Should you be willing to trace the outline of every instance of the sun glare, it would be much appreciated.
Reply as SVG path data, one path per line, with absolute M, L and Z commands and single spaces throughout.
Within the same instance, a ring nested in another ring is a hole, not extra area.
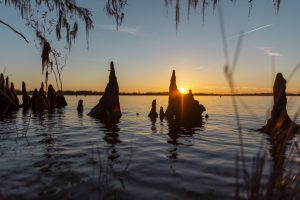
M 186 94 L 187 92 L 186 88 L 182 87 L 179 87 L 179 92 L 182 94 Z

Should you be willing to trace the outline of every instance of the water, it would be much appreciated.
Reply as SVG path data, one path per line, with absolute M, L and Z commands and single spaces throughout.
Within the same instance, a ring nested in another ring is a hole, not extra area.
M 232 105 L 231 97 L 195 97 L 206 107 L 209 118 L 204 121 L 203 127 L 198 127 L 191 129 L 169 127 L 167 122 L 158 120 L 154 123 L 149 120 L 147 115 L 150 110 L 152 99 L 157 98 L 157 105 L 166 108 L 168 96 L 120 96 L 120 102 L 123 115 L 119 123 L 115 125 L 104 124 L 86 115 L 99 100 L 99 96 L 67 96 L 68 106 L 63 109 L 57 109 L 52 113 L 36 114 L 29 112 L 25 113 L 21 110 L 10 117 L 2 120 L 0 126 L 0 197 L 13 197 L 17 199 L 47 198 L 92 199 L 112 199 L 116 198 L 127 199 L 230 199 L 234 197 L 235 187 L 235 160 L 240 148 L 235 116 Z M 259 150 L 262 144 L 268 150 L 270 146 L 267 136 L 253 130 L 262 126 L 266 119 L 266 113 L 271 104 L 271 97 L 240 97 L 249 107 L 239 106 L 246 160 L 251 160 Z M 300 104 L 300 97 L 291 97 L 289 101 L 288 111 L 292 117 Z M 81 97 L 84 101 L 84 111 L 83 115 L 77 115 L 76 104 Z M 267 158 L 269 165 L 271 157 Z

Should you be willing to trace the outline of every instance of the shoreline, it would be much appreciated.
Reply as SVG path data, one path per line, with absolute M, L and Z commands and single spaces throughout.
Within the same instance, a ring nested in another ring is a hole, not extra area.
M 271 93 L 245 93 L 231 94 L 203 93 L 195 93 L 192 95 L 197 96 L 220 96 L 218 97 L 226 96 L 273 96 L 273 94 Z M 170 94 L 167 92 L 148 92 L 142 93 L 132 92 L 126 93 L 128 92 L 120 92 L 119 95 L 122 96 L 167 96 Z M 103 95 L 104 93 L 105 92 L 89 91 L 77 91 L 79 92 L 71 91 L 65 91 L 64 90 L 63 95 L 72 96 L 92 96 Z M 300 96 L 300 94 L 291 93 L 287 93 L 287 96 Z M 16 92 L 17 95 L 22 95 L 22 92 L 18 90 Z M 29 94 L 32 95 L 33 91 L 29 91 Z

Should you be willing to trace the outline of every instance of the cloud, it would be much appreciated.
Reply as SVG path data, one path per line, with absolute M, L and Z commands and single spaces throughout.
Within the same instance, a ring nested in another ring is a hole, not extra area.
M 269 27 L 274 25 L 272 24 L 266 24 L 268 25 L 261 26 L 248 31 L 242 33 L 243 37 L 244 36 L 251 33 L 259 30 L 268 28 Z M 234 37 L 238 37 L 241 35 L 239 34 L 235 35 L 234 35 L 228 38 L 229 39 L 236 38 Z
M 117 29 L 116 26 L 117 25 L 109 24 L 96 24 L 95 27 L 97 27 L 103 30 L 108 31 L 118 32 L 125 33 L 133 35 L 138 36 L 142 35 L 141 28 L 140 26 L 131 27 L 127 26 L 122 26 Z
M 280 57 L 284 55 L 278 52 L 273 51 L 270 47 L 263 47 L 259 49 L 263 50 L 268 56 Z

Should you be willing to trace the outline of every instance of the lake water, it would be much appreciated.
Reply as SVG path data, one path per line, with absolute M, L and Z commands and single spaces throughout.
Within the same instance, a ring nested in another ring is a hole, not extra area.
M 170 127 L 167 122 L 158 120 L 154 123 L 150 121 L 147 115 L 150 110 L 152 100 L 157 98 L 157 107 L 167 107 L 168 96 L 120 96 L 120 102 L 123 115 L 119 123 L 114 125 L 105 124 L 86 115 L 99 100 L 99 96 L 67 96 L 68 106 L 63 109 L 57 109 L 53 113 L 35 114 L 30 111 L 25 113 L 21 110 L 10 117 L 0 121 L 0 199 L 6 197 L 13 197 L 17 199 L 48 198 L 77 199 L 213 199 L 229 199 L 234 198 L 235 186 L 236 155 L 240 150 L 240 146 L 235 116 L 232 104 L 231 97 L 207 96 L 195 96 L 206 108 L 209 118 L 204 120 L 203 127 L 198 127 L 191 129 L 186 129 L 179 127 Z M 241 101 L 239 108 L 243 134 L 244 149 L 247 162 L 247 167 L 251 167 L 250 160 L 257 154 L 262 144 L 268 154 L 270 146 L 267 136 L 253 130 L 262 126 L 266 119 L 266 114 L 272 103 L 272 97 L 239 97 L 248 107 L 243 106 Z M 289 97 L 288 112 L 293 117 L 300 104 L 300 97 Z M 84 111 L 82 115 L 77 114 L 76 106 L 80 98 L 84 100 Z M 271 159 L 269 155 L 267 159 L 269 166 Z

